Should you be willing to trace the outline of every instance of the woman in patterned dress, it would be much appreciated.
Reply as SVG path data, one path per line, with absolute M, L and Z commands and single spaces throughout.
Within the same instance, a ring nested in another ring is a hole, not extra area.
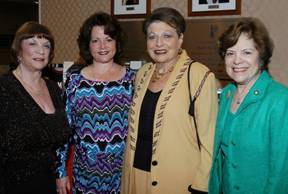
M 96 193 L 98 194 L 119 193 L 120 189 L 120 182 L 124 151 L 128 128 L 128 113 L 130 105 L 132 101 L 134 72 L 128 68 L 120 65 L 119 58 L 122 52 L 122 40 L 123 34 L 120 25 L 116 20 L 106 13 L 100 12 L 89 17 L 84 23 L 80 30 L 80 34 L 78 38 L 78 43 L 80 50 L 80 54 L 87 64 L 84 68 L 69 75 L 66 84 L 66 111 L 70 125 L 74 130 L 74 134 L 71 143 L 75 144 L 73 164 L 73 185 L 72 189 L 73 193 Z M 58 177 L 57 182 L 59 193 L 65 194 L 70 188 L 65 165 L 69 148 L 69 143 L 63 148 L 58 150 Z

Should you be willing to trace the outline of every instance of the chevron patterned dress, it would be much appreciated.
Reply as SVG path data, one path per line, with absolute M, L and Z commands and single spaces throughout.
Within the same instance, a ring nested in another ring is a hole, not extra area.
M 80 73 L 71 73 L 66 90 L 67 99 L 66 104 L 66 111 L 69 121 L 70 127 L 74 129 L 74 134 L 70 143 L 74 143 L 73 176 L 73 193 L 92 193 L 103 194 L 120 193 L 120 188 L 121 168 L 122 168 L 125 143 L 128 131 L 128 112 L 132 101 L 133 89 L 133 80 L 136 73 L 127 67 L 125 76 L 121 80 L 107 82 L 87 80 Z M 69 143 L 57 151 L 58 160 L 57 171 L 60 178 L 66 176 L 65 167 L 65 163 L 67 159 Z

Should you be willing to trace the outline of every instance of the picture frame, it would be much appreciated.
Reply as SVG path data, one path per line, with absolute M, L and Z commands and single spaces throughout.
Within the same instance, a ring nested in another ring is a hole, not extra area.
M 134 18 L 143 18 L 147 16 L 151 11 L 151 0 L 111 0 L 111 15 L 117 18 L 123 18 L 127 19 Z
M 188 15 L 191 16 L 206 16 L 225 15 L 240 15 L 241 13 L 241 0 L 188 0 Z

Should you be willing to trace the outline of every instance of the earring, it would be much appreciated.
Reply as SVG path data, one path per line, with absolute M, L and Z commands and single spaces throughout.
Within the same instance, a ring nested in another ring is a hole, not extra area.
M 21 65 L 21 57 L 17 57 L 18 66 L 20 63 Z

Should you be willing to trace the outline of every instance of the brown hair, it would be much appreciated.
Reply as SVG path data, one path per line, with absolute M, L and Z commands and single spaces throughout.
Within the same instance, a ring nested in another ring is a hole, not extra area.
M 184 18 L 176 9 L 167 7 L 162 7 L 157 9 L 156 9 L 152 12 L 150 16 L 147 17 L 143 24 L 143 31 L 146 36 L 147 34 L 147 30 L 150 25 L 154 22 L 156 21 L 160 21 L 163 22 L 176 29 L 178 36 L 179 36 L 182 34 L 184 34 L 186 27 L 185 19 Z
M 272 56 L 273 51 L 274 47 L 273 41 L 272 41 L 266 28 L 262 22 L 258 19 L 254 18 L 244 18 L 237 22 L 236 24 L 232 25 L 221 35 L 219 39 L 218 52 L 222 59 L 224 60 L 227 49 L 235 45 L 237 42 L 239 38 L 242 33 L 247 33 L 248 37 L 252 39 L 255 43 L 256 45 L 256 49 L 257 49 L 259 53 L 259 57 L 261 68 L 262 70 L 266 70 L 268 69 L 268 65 Z
M 90 50 L 89 45 L 91 38 L 91 32 L 93 27 L 98 26 L 104 26 L 104 33 L 109 36 L 116 41 L 116 52 L 114 58 L 113 58 L 116 63 L 120 64 L 120 57 L 122 56 L 123 50 L 123 40 L 124 34 L 121 27 L 119 23 L 116 19 L 112 17 L 108 14 L 103 12 L 99 12 L 95 13 L 85 20 L 81 28 L 80 29 L 80 33 L 78 37 L 78 44 L 80 52 L 80 55 L 86 63 L 87 64 L 92 64 L 93 60 L 93 56 L 91 54 Z
M 51 62 L 54 56 L 54 49 L 55 45 L 54 38 L 51 33 L 49 29 L 45 26 L 36 22 L 32 21 L 25 23 L 18 28 L 11 46 L 11 56 L 12 64 L 14 67 L 19 65 L 18 57 L 21 50 L 21 43 L 23 40 L 31 38 L 35 36 L 46 39 L 50 42 L 51 46 L 50 52 L 49 55 L 49 63 Z

